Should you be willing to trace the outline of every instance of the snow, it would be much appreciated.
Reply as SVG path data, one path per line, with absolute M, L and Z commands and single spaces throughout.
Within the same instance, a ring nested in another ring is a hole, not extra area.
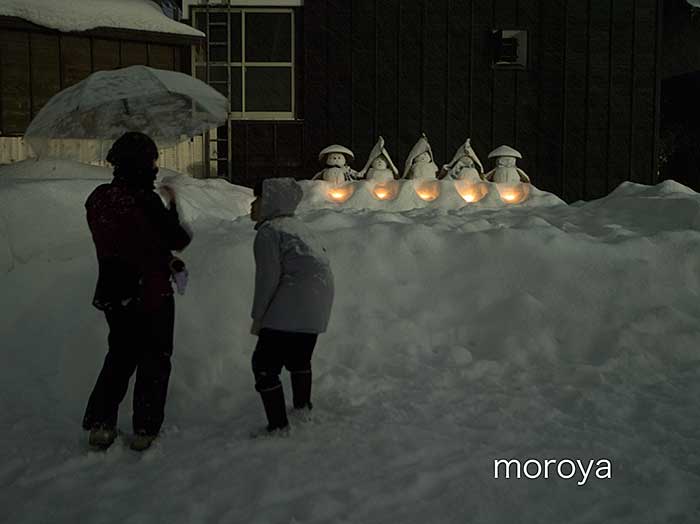
M 83 31 L 104 27 L 109 28 L 145 31 L 201 37 L 206 35 L 195 29 L 168 18 L 157 4 L 148 0 L 0 0 L 0 16 L 17 17 L 35 24 L 64 32 Z
M 90 305 L 97 268 L 82 205 L 87 194 L 110 175 L 107 169 L 68 163 L 29 161 L 0 168 L 0 355 L 0 505 L 8 522 L 127 522 L 386 523 L 637 523 L 699 521 L 700 463 L 700 194 L 670 181 L 654 187 L 625 183 L 604 199 L 570 206 L 537 191 L 522 205 L 449 205 L 439 201 L 414 209 L 329 206 L 308 188 L 300 217 L 326 244 L 336 280 L 336 299 L 328 333 L 320 336 L 314 359 L 314 421 L 293 421 L 289 438 L 250 440 L 247 433 L 264 424 L 263 410 L 253 386 L 250 358 L 256 339 L 248 334 L 254 272 L 252 245 L 255 232 L 247 215 L 251 191 L 221 182 L 196 180 L 168 172 L 162 174 L 177 190 L 182 214 L 196 234 L 192 245 L 184 254 L 191 276 L 186 296 L 178 296 L 175 353 L 164 431 L 154 448 L 139 456 L 120 442 L 105 453 L 88 453 L 79 421 L 106 350 L 106 326 L 102 315 Z M 589 478 L 583 487 L 574 479 L 493 479 L 494 459 L 610 459 L 612 479 Z M 129 396 L 121 409 L 120 428 L 130 431 Z

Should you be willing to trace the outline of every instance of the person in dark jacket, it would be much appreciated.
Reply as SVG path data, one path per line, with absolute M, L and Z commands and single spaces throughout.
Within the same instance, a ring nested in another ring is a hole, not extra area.
M 83 428 L 90 431 L 89 444 L 95 447 L 107 448 L 115 441 L 119 405 L 125 397 L 132 374 L 136 372 L 133 405 L 133 428 L 135 436 L 131 444 L 132 449 L 142 451 L 151 445 L 162 425 L 173 351 L 174 303 L 171 276 L 172 250 L 181 251 L 191 242 L 191 236 L 180 224 L 172 189 L 163 187 L 170 200 L 168 209 L 154 190 L 157 168 L 158 149 L 152 139 L 142 133 L 128 132 L 114 143 L 106 160 L 115 167 L 112 183 L 99 185 L 86 200 L 87 219 L 96 250 L 99 271 L 93 305 L 104 312 L 109 327 L 108 350 L 102 369 L 89 399 L 83 421 Z
M 293 216 L 303 192 L 298 183 L 290 178 L 266 179 L 253 190 L 256 198 L 251 207 L 251 219 L 256 222 L 257 234 L 253 245 L 256 267 L 254 300 L 252 310 L 253 325 L 251 331 L 259 337 L 252 359 L 256 390 L 260 393 L 268 421 L 266 431 L 270 433 L 288 427 L 284 394 L 279 377 L 282 367 L 290 371 L 294 409 L 309 410 L 313 407 L 310 398 L 312 381 L 311 358 L 319 333 L 325 332 L 329 321 L 334 294 L 334 280 L 325 248 L 305 224 Z

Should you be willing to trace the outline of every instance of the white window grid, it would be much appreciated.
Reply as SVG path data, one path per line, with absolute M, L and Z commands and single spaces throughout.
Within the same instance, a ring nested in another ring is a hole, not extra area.
M 235 7 L 229 4 L 210 4 L 191 6 L 191 21 L 194 26 L 195 13 L 204 13 L 206 17 L 207 38 L 206 43 L 206 61 L 202 62 L 194 49 L 192 53 L 193 73 L 194 77 L 198 67 L 206 67 L 207 84 L 211 82 L 210 73 L 211 66 L 226 66 L 229 97 L 229 118 L 239 120 L 294 120 L 296 111 L 296 92 L 295 79 L 296 75 L 295 52 L 295 13 L 293 9 L 287 8 L 255 8 Z M 291 54 L 289 62 L 266 62 L 246 61 L 245 50 L 245 13 L 285 13 L 290 15 Z M 286 112 L 264 111 L 246 111 L 246 67 L 280 67 L 290 69 L 291 81 L 291 111 Z M 210 15 L 217 13 L 241 13 L 241 61 L 231 61 L 230 21 L 224 24 L 215 22 L 210 25 Z M 209 27 L 227 26 L 228 30 L 226 41 L 227 57 L 227 62 L 211 62 L 210 54 Z M 242 111 L 232 111 L 230 103 L 231 83 L 231 67 L 241 67 L 241 105 Z

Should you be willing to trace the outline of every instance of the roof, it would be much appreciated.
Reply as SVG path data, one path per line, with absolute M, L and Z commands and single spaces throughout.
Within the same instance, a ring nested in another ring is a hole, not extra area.
M 97 28 L 110 28 L 173 34 L 194 37 L 204 37 L 203 33 L 191 27 L 168 18 L 157 4 L 149 0 L 0 0 L 0 16 L 19 18 L 40 26 L 66 32 L 88 31 Z

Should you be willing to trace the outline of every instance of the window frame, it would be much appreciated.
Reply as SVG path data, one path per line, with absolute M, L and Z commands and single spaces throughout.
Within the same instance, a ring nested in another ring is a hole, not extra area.
M 296 119 L 297 104 L 296 79 L 297 70 L 296 57 L 296 13 L 294 7 L 252 7 L 215 4 L 190 5 L 190 20 L 193 27 L 197 27 L 195 18 L 199 12 L 206 16 L 206 62 L 198 61 L 198 54 L 195 48 L 192 49 L 192 76 L 197 77 L 197 69 L 203 66 L 206 70 L 206 83 L 211 85 L 210 72 L 212 65 L 227 68 L 228 101 L 229 105 L 228 110 L 230 118 L 240 120 L 273 120 L 288 121 Z M 246 42 L 245 37 L 246 13 L 282 13 L 290 15 L 290 62 L 258 62 L 246 60 Z M 291 78 L 290 87 L 290 111 L 246 111 L 246 71 L 247 67 L 276 67 L 289 69 Z M 210 24 L 209 15 L 218 13 L 240 13 L 241 53 L 241 61 L 231 61 L 231 30 L 230 17 L 226 24 L 228 37 L 226 44 L 228 62 L 211 62 L 210 57 L 210 45 L 209 32 Z M 237 67 L 241 68 L 241 111 L 231 111 L 231 90 L 232 84 L 231 69 Z

